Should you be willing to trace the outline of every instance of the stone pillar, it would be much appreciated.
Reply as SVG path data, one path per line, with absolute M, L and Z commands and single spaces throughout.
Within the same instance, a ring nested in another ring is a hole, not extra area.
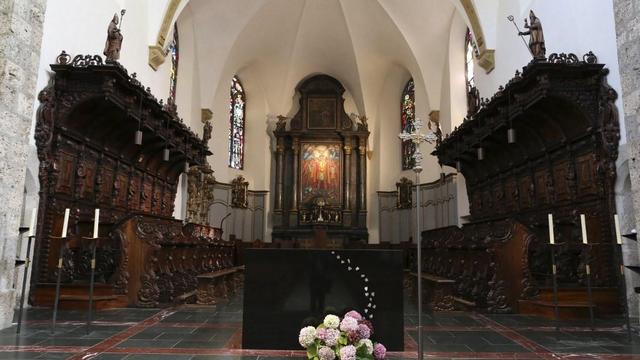
M 345 140 L 344 149 L 344 157 L 345 161 L 344 168 L 344 204 L 342 214 L 342 222 L 343 226 L 352 226 L 351 193 L 351 175 L 352 177 L 351 167 L 352 161 L 351 163 L 352 151 L 351 139 L 350 137 Z
M 347 211 L 351 209 L 351 203 L 350 205 L 351 199 L 350 193 L 351 185 L 351 160 L 352 148 L 350 144 L 350 138 L 344 146 L 345 162 L 345 168 L 344 172 L 345 184 L 344 188 L 345 190 L 344 203 L 345 201 L 344 207 Z
M 620 70 L 624 119 L 626 126 L 627 143 L 628 165 L 631 188 L 631 194 L 622 194 L 622 197 L 631 196 L 631 201 L 617 204 L 617 208 L 620 213 L 621 229 L 622 233 L 629 233 L 632 228 L 640 229 L 640 160 L 636 156 L 640 151 L 640 130 L 638 126 L 640 119 L 640 72 L 637 68 L 640 54 L 640 33 L 638 29 L 640 25 L 640 2 L 636 0 L 613 0 L 614 8 L 617 40 L 618 56 Z M 631 316 L 637 317 L 638 311 L 637 295 L 632 288 L 639 285 L 631 282 L 634 278 L 633 274 L 627 272 L 627 295 L 629 302 L 629 308 Z M 637 247 L 638 243 L 630 242 L 623 247 L 625 254 L 625 262 L 635 263 L 637 250 L 629 248 L 629 246 Z M 622 172 L 618 170 L 618 176 L 625 176 Z M 625 179 L 617 182 L 624 183 Z
M 19 235 L 18 231 L 21 221 L 22 207 L 30 129 L 33 119 L 33 108 L 36 92 L 37 73 L 39 62 L 46 0 L 5 0 L 0 2 L 0 114 L 1 118 L 0 131 L 0 192 L 0 201 L 3 205 L 0 211 L 0 238 L 3 250 L 0 254 L 0 329 L 9 326 L 12 322 L 16 291 L 12 288 L 14 276 L 14 265 Z
M 276 177 L 275 200 L 274 211 L 282 211 L 283 197 L 283 172 L 284 163 L 283 159 L 284 155 L 284 146 L 282 143 L 283 139 L 278 137 L 276 148 Z
M 366 146 L 364 145 L 365 141 L 364 139 L 360 139 L 359 154 L 359 168 L 360 184 L 359 191 L 360 207 L 359 212 L 358 225 L 362 227 L 366 227 L 366 221 L 367 211 L 366 198 L 367 194 L 366 189 Z
M 294 139 L 292 143 L 293 159 L 293 184 L 292 203 L 291 208 L 294 212 L 298 210 L 298 196 L 297 198 L 298 190 L 298 179 L 299 153 L 299 139 Z

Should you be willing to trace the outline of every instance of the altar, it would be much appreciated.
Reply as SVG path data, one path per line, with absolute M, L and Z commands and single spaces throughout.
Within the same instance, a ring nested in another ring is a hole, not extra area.
M 344 86 L 336 79 L 327 75 L 319 74 L 304 80 L 295 89 L 300 94 L 299 111 L 290 119 L 281 115 L 273 133 L 276 140 L 276 150 L 274 154 L 275 175 L 273 223 L 272 238 L 274 243 L 284 246 L 291 242 L 300 244 L 313 242 L 315 225 L 326 227 L 329 238 L 336 247 L 348 246 L 356 242 L 366 242 L 368 238 L 366 193 L 367 165 L 367 147 L 369 132 L 366 117 L 348 116 L 344 108 Z
M 303 326 L 318 326 L 326 314 L 334 314 L 342 317 L 348 310 L 357 310 L 373 323 L 375 331 L 372 337 L 376 342 L 381 342 L 391 351 L 404 351 L 404 332 L 402 270 L 402 256 L 400 251 L 390 250 L 312 250 L 290 249 L 247 249 L 245 255 L 245 280 L 243 314 L 243 349 L 282 349 L 303 350 L 298 343 L 298 333 Z

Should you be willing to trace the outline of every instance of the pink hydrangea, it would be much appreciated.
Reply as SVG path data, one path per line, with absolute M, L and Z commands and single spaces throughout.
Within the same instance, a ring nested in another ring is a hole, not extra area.
M 340 330 L 347 332 L 356 332 L 358 329 L 358 321 L 355 319 L 351 317 L 347 317 L 345 316 L 340 324 Z
M 326 329 L 318 329 L 316 333 L 316 337 L 325 343 L 325 345 L 330 346 L 335 346 L 337 343 L 340 335 L 340 331 L 336 329 L 328 329 L 324 328 Z
M 360 324 L 358 325 L 357 334 L 359 339 L 369 339 L 371 332 L 368 326 L 364 324 Z
M 358 321 L 364 320 L 361 314 L 354 310 L 351 311 L 347 312 L 345 315 L 345 317 L 350 317 L 355 319 Z
M 356 349 L 353 345 L 349 345 L 342 348 L 341 348 L 339 356 L 341 360 L 356 360 Z
M 381 360 L 385 358 L 386 354 L 386 350 L 385 346 L 379 343 L 377 343 L 374 345 L 373 354 L 375 359 L 377 360 Z
M 320 360 L 334 360 L 335 358 L 335 351 L 330 348 L 326 346 L 322 346 L 318 351 L 318 355 Z

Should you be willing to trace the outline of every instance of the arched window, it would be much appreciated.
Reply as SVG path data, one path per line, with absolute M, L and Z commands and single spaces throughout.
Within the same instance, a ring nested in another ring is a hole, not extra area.
M 467 28 L 465 39 L 465 76 L 467 87 L 468 89 L 475 86 L 474 77 L 474 56 L 476 51 L 471 31 Z
M 168 50 L 168 51 L 171 56 L 171 68 L 170 79 L 169 98 L 170 102 L 175 103 L 176 97 L 177 79 L 178 73 L 179 51 L 179 40 L 177 24 L 178 23 L 174 24 L 173 38 Z
M 245 123 L 245 95 L 244 90 L 237 76 L 234 76 L 232 80 L 230 92 L 230 113 L 229 148 L 229 167 L 237 169 L 243 169 L 244 157 L 244 145 Z
M 414 130 L 415 115 L 415 99 L 414 82 L 411 78 L 407 83 L 403 91 L 401 101 L 401 130 L 404 131 L 410 132 Z M 408 170 L 413 168 L 415 163 L 413 156 L 415 152 L 415 146 L 411 141 L 407 140 L 402 142 L 402 170 Z

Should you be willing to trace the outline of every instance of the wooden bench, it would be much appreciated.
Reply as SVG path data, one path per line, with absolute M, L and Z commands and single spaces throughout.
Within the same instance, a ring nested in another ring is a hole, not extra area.
M 454 294 L 456 281 L 439 276 L 423 272 L 420 277 L 423 284 L 422 293 L 423 291 L 423 303 L 427 304 L 432 311 L 451 311 L 455 310 L 454 301 Z M 418 273 L 411 272 L 410 275 L 418 280 Z
M 242 273 L 244 270 L 244 266 L 236 266 L 198 275 L 197 280 L 198 284 L 196 292 L 197 304 L 204 305 L 212 305 L 226 301 L 242 286 Z

